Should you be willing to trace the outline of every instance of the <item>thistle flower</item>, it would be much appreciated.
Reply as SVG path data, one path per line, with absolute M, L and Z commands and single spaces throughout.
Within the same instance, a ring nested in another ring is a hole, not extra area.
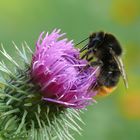
M 80 56 L 78 49 L 75 49 L 72 42 L 65 39 L 60 38 L 65 34 L 60 34 L 60 30 L 55 30 L 49 35 L 48 33 L 43 39 L 43 32 L 40 36 L 36 44 L 36 49 L 34 54 L 26 43 L 24 43 L 21 51 L 14 43 L 14 46 L 19 55 L 21 59 L 20 63 L 16 62 L 5 50 L 3 46 L 1 52 L 13 65 L 13 69 L 8 68 L 8 67 L 2 60 L 0 63 L 0 69 L 1 73 L 0 82 L 1 87 L 0 90 L 0 139 L 9 140 L 56 140 L 54 139 L 63 140 L 74 140 L 73 136 L 70 134 L 69 129 L 77 132 L 80 134 L 81 129 L 75 120 L 82 122 L 79 115 L 79 109 L 85 108 L 88 105 L 93 101 L 92 99 L 96 92 L 91 91 L 91 87 L 96 83 L 96 77 L 95 79 L 96 70 L 91 67 L 84 69 L 87 64 L 86 60 L 81 60 L 79 54 Z
M 65 34 L 59 34 L 60 30 L 54 30 L 50 35 L 46 34 L 47 35 L 43 38 L 42 39 L 43 33 L 40 36 L 38 41 L 36 45 L 36 50 L 33 56 L 32 63 L 31 71 L 32 81 L 40 86 L 43 97 L 43 100 L 60 104 L 66 107 L 80 108 L 84 108 L 86 106 L 92 101 L 93 101 L 92 97 L 93 97 L 95 93 L 94 93 L 89 89 L 92 84 L 95 84 L 96 80 L 95 75 L 95 69 L 90 67 L 89 68 L 84 70 L 84 68 L 87 64 L 86 60 L 81 60 L 79 55 L 80 55 L 78 50 L 73 47 L 73 45 L 72 41 L 67 41 L 67 39 L 64 39 L 60 40 L 60 38 Z

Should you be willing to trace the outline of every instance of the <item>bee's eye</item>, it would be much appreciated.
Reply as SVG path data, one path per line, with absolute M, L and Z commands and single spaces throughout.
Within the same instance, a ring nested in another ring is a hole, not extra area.
M 97 36 L 96 38 L 93 38 L 92 41 L 94 43 L 100 42 L 100 40 Z

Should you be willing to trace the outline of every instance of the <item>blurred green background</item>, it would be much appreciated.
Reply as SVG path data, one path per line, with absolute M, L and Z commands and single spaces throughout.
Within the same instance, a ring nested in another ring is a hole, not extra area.
M 140 78 L 140 1 L 138 0 L 68 0 L 4 0 L 0 0 L 0 42 L 4 44 L 4 46 L 8 52 L 14 53 L 12 50 L 12 41 L 14 41 L 17 45 L 21 46 L 21 43 L 25 40 L 33 48 L 35 47 L 35 43 L 39 35 L 43 31 L 51 31 L 55 28 L 61 28 L 63 32 L 66 32 L 69 39 L 73 39 L 75 43 L 80 41 L 86 37 L 92 32 L 103 30 L 107 32 L 110 32 L 116 35 L 120 41 L 124 49 L 124 54 L 123 58 L 128 76 L 129 84 L 129 89 L 126 91 L 122 81 L 122 79 L 117 89 L 114 93 L 109 96 L 105 97 L 101 97 L 97 99 L 98 103 L 91 106 L 88 109 L 82 116 L 83 119 L 86 124 L 83 128 L 82 136 L 75 135 L 76 140 L 140 140 L 140 84 L 139 86 Z

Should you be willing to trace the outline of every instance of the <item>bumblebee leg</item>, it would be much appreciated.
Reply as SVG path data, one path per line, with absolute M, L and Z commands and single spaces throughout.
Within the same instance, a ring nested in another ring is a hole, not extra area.
M 86 57 L 87 59 L 88 55 L 90 55 L 92 52 L 92 50 L 88 50 L 81 58 L 82 59 Z
M 91 62 L 90 65 L 93 66 L 102 66 L 103 64 L 103 62 L 101 61 L 93 61 L 95 62 Z
M 90 62 L 92 63 L 85 65 L 87 66 L 84 66 L 80 72 L 82 72 L 89 68 L 89 67 L 94 66 L 92 67 L 101 66 L 104 64 L 100 61 L 93 61 L 95 62 Z
M 88 58 L 85 59 L 88 61 L 89 62 L 95 57 L 92 56 Z

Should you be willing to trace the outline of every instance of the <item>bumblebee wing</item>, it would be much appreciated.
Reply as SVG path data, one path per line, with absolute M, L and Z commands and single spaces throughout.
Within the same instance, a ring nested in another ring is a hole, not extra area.
M 128 88 L 128 84 L 127 75 L 125 71 L 124 65 L 121 58 L 115 55 L 114 51 L 111 49 L 110 50 L 110 51 L 114 59 L 117 63 L 122 76 L 124 83 L 126 88 Z

